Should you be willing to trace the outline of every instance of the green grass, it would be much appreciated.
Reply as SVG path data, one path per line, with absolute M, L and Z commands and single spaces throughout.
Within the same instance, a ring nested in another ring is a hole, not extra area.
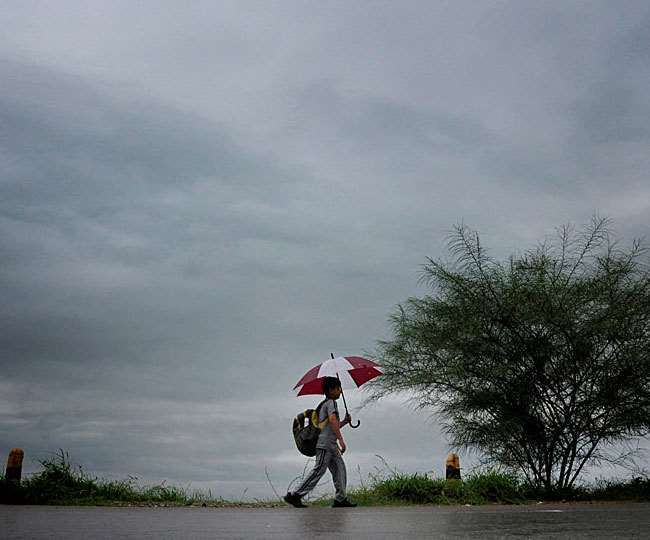
M 541 501 L 650 501 L 650 479 L 640 477 L 629 480 L 600 480 L 590 484 L 586 484 L 561 493 L 541 494 L 529 486 L 514 475 L 494 469 L 485 470 L 468 475 L 462 480 L 447 480 L 419 473 L 411 474 L 403 474 L 387 466 L 387 470 L 379 474 L 370 475 L 370 482 L 349 490 L 349 497 L 362 506 L 379 506 L 425 504 L 445 505 L 524 504 Z M 321 497 L 311 503 L 320 506 L 330 505 L 333 500 L 329 497 Z
M 387 478 L 375 478 L 369 486 L 350 490 L 350 497 L 359 503 L 380 504 L 434 504 L 438 505 L 461 504 L 481 505 L 491 502 L 508 503 L 525 503 L 522 490 L 517 480 L 510 476 L 495 472 L 471 475 L 466 480 L 446 480 L 442 478 L 434 478 L 422 473 L 406 474 L 393 472 Z
M 541 500 L 650 501 L 650 478 L 639 478 L 628 480 L 600 480 L 590 485 L 584 485 L 569 491 L 543 496 L 531 489 L 514 476 L 497 470 L 488 470 L 471 474 L 462 480 L 446 480 L 421 473 L 405 474 L 391 468 L 384 462 L 385 469 L 369 474 L 366 482 L 349 490 L 350 498 L 362 506 L 380 506 L 424 504 L 447 505 L 462 504 L 479 505 L 492 503 L 519 504 Z M 247 506 L 264 507 L 285 505 L 280 501 L 235 502 L 213 497 L 210 492 L 191 491 L 163 483 L 151 486 L 139 486 L 135 477 L 117 481 L 100 479 L 89 475 L 80 467 L 72 465 L 67 454 L 61 451 L 51 458 L 41 461 L 42 471 L 25 478 L 19 487 L 4 481 L 4 477 L 0 474 L 0 502 L 33 504 L 84 505 L 148 505 L 171 506 L 199 505 L 223 507 L 228 506 Z M 332 497 L 322 496 L 308 503 L 317 506 L 331 505 Z
M 392 468 L 380 457 L 384 467 L 368 475 L 368 482 L 361 481 L 361 485 L 348 490 L 349 498 L 363 506 L 381 506 L 422 504 L 451 505 L 465 504 L 476 505 L 492 503 L 517 504 L 526 502 L 526 489 L 515 476 L 493 470 L 468 475 L 464 480 L 447 480 L 421 473 L 408 474 L 402 473 Z M 321 506 L 329 505 L 333 500 L 329 497 L 321 497 L 309 503 Z
M 628 480 L 616 479 L 599 479 L 590 483 L 586 483 L 567 489 L 548 492 L 524 486 L 524 494 L 529 499 L 552 501 L 573 501 L 577 502 L 590 501 L 650 501 L 650 477 L 634 477 Z
M 121 481 L 108 481 L 89 476 L 79 467 L 75 468 L 71 464 L 68 456 L 62 452 L 52 459 L 42 461 L 43 471 L 26 480 L 23 484 L 25 499 L 30 502 L 37 504 L 41 503 L 76 504 L 84 503 L 91 504 L 99 504 L 110 501 L 137 502 L 149 501 L 155 503 L 167 502 L 172 503 L 185 503 L 189 499 L 181 489 L 171 486 L 160 485 L 144 488 L 137 486 L 133 478 Z
M 178 506 L 187 505 L 226 506 L 242 504 L 226 501 L 221 498 L 213 498 L 210 492 L 206 493 L 198 491 L 190 492 L 182 488 L 163 483 L 151 486 L 139 486 L 136 478 L 130 477 L 126 480 L 106 480 L 88 475 L 81 467 L 74 467 L 66 453 L 61 451 L 52 458 L 40 461 L 43 470 L 23 480 L 19 488 L 3 481 L 0 482 L 0 502 L 14 502 L 26 504 L 89 505 L 140 504 Z
M 620 500 L 650 501 L 650 478 L 636 477 L 628 481 L 600 479 L 593 485 L 586 489 L 587 497 L 591 500 L 605 500 L 609 501 Z

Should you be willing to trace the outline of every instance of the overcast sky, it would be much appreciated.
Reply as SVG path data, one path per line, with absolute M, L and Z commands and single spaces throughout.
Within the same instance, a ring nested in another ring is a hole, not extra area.
M 349 355 L 372 351 L 378 339 L 389 337 L 388 316 L 406 297 L 425 293 L 417 279 L 426 257 L 444 256 L 447 231 L 460 220 L 478 230 L 496 257 L 529 247 L 565 222 L 584 223 L 596 212 L 611 217 L 624 239 L 648 234 L 650 139 L 650 5 L 646 2 L 367 2 L 37 2 L 3 1 L 0 15 L 0 454 L 17 445 L 26 450 L 25 471 L 38 470 L 37 461 L 62 448 L 94 474 L 212 489 L 213 495 L 271 497 L 264 467 L 281 493 L 306 463 L 292 445 L 291 417 L 317 400 L 291 397 L 290 389 L 306 370 L 334 353 Z M 376 453 L 402 471 L 441 471 L 448 445 L 426 413 L 415 414 L 398 397 L 361 412 L 362 428 L 347 433 L 349 478 L 354 482 L 378 465 Z M 350 390 L 349 403 L 358 407 L 364 394 Z

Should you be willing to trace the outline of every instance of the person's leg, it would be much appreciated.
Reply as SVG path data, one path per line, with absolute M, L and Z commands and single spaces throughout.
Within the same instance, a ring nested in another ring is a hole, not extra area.
M 329 463 L 329 469 L 332 475 L 335 488 L 336 489 L 335 500 L 340 502 L 346 499 L 346 489 L 347 477 L 345 464 L 342 457 L 338 451 L 335 451 Z
M 331 452 L 324 449 L 318 449 L 316 455 L 316 461 L 314 467 L 310 473 L 301 484 L 298 489 L 293 492 L 293 496 L 303 497 L 313 489 L 314 489 L 327 470 L 331 456 Z

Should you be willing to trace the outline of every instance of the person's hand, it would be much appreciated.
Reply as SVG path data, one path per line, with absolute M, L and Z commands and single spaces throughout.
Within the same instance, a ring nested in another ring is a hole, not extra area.
M 339 441 L 340 451 L 341 454 L 345 453 L 347 447 L 344 441 Z
M 347 413 L 344 419 L 344 424 L 350 424 L 351 422 L 351 415 L 348 413 Z

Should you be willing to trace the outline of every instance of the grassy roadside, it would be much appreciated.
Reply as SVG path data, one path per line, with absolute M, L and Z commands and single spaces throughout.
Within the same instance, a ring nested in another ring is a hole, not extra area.
M 130 477 L 125 480 L 106 480 L 91 476 L 80 467 L 73 467 L 67 453 L 61 452 L 50 459 L 40 461 L 43 470 L 23 480 L 19 488 L 6 483 L 0 475 L 0 502 L 17 502 L 23 504 L 69 505 L 150 506 L 242 506 L 246 503 L 237 503 L 218 498 L 214 498 L 210 492 L 190 491 L 183 488 L 163 483 L 152 486 L 141 486 L 137 484 L 137 478 Z
M 379 506 L 414 504 L 455 505 L 515 504 L 525 504 L 560 501 L 564 502 L 627 501 L 650 501 L 650 478 L 636 478 L 629 480 L 602 480 L 562 493 L 542 494 L 522 483 L 514 476 L 494 471 L 468 475 L 463 481 L 439 479 L 420 474 L 395 474 L 364 487 L 351 489 L 350 498 L 362 505 Z M 326 504 L 332 501 L 327 499 Z
M 390 469 L 387 474 L 370 475 L 368 482 L 350 490 L 349 497 L 362 506 L 396 506 L 417 504 L 448 505 L 523 504 L 545 500 L 588 501 L 650 501 L 650 478 L 636 478 L 629 480 L 604 480 L 563 493 L 544 497 L 532 490 L 514 476 L 495 471 L 472 474 L 461 481 L 433 478 L 425 474 L 403 474 Z M 19 488 L 7 483 L 0 475 L 0 503 L 12 502 L 26 504 L 67 505 L 153 506 L 264 507 L 285 506 L 282 501 L 275 500 L 238 502 L 213 497 L 210 492 L 189 491 L 180 487 L 162 484 L 147 487 L 139 486 L 136 478 L 118 481 L 109 481 L 90 476 L 81 468 L 72 466 L 67 455 L 62 451 L 54 457 L 41 462 L 43 470 L 23 480 Z M 322 497 L 308 502 L 314 506 L 329 506 L 332 498 Z

